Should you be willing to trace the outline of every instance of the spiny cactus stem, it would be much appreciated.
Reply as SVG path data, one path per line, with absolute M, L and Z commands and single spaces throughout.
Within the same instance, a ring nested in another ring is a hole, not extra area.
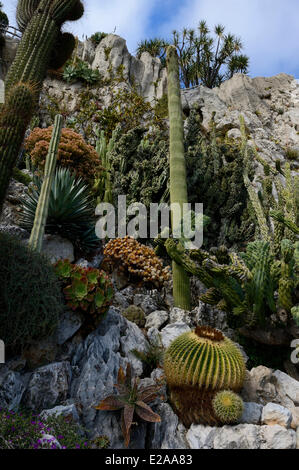
M 41 252 L 48 211 L 50 193 L 55 170 L 56 165 L 58 148 L 63 124 L 63 119 L 61 115 L 57 115 L 55 118 L 53 131 L 46 160 L 44 175 L 44 178 L 38 203 L 35 215 L 34 223 L 28 245 L 34 250 Z
M 168 95 L 168 101 L 170 128 L 170 200 L 174 208 L 171 212 L 173 234 L 180 225 L 183 214 L 183 204 L 188 202 L 187 187 L 186 170 L 184 152 L 184 135 L 182 111 L 179 77 L 179 69 L 177 52 L 175 46 L 169 46 L 167 50 Z M 175 306 L 188 310 L 190 310 L 190 285 L 188 276 L 182 267 L 173 261 L 172 265 L 173 273 L 173 293 Z

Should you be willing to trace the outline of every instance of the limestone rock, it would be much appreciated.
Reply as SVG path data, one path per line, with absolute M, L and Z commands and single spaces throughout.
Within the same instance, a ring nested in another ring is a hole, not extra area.
M 4 365 L 0 365 L 0 408 L 7 408 L 11 410 L 17 409 L 21 401 L 25 388 L 23 382 L 19 373 L 10 370 Z
M 263 408 L 262 415 L 262 424 L 273 425 L 277 424 L 284 427 L 289 428 L 291 424 L 292 420 L 292 415 L 290 411 L 282 406 L 274 403 L 269 403 Z
M 58 416 L 71 417 L 75 422 L 79 423 L 79 417 L 78 412 L 75 405 L 71 404 L 72 405 L 62 406 L 57 406 L 51 409 L 43 410 L 40 414 L 41 419 L 46 419 L 51 416 Z
M 170 324 L 180 322 L 186 323 L 188 326 L 192 326 L 192 319 L 190 314 L 191 313 L 180 308 L 174 307 L 173 307 L 170 312 L 169 317 L 169 322 Z
M 133 374 L 141 376 L 143 369 L 142 363 L 131 353 L 132 349 L 145 350 L 147 343 L 140 329 L 134 324 L 126 320 L 117 309 L 111 307 L 96 331 L 92 332 L 77 348 L 73 358 L 72 365 L 76 372 L 72 379 L 70 395 L 82 408 L 83 421 L 87 428 L 92 430 L 92 437 L 105 434 L 119 445 L 118 437 L 120 430 L 118 433 L 119 417 L 110 412 L 104 412 L 96 411 L 93 407 L 106 397 L 114 392 L 114 385 L 117 381 L 117 376 L 120 365 L 124 370 L 129 361 L 132 366 Z
M 179 421 L 177 415 L 173 411 L 169 404 L 165 403 L 161 403 L 160 405 L 156 407 L 154 411 L 161 417 L 161 423 L 152 423 L 150 431 L 151 449 L 188 449 L 189 447 L 185 437 L 186 433 L 186 429 L 184 427 Z
M 148 315 L 154 311 L 158 310 L 158 306 L 155 299 L 151 295 L 147 294 L 136 294 L 134 295 L 134 299 L 133 301 L 134 305 L 140 306 L 142 308 L 146 315 Z
M 69 362 L 63 361 L 65 362 L 58 362 L 47 365 L 37 369 L 32 373 L 22 402 L 29 408 L 36 410 L 50 408 L 60 403 L 66 399 L 68 394 L 71 377 L 71 368 Z
M 58 235 L 53 235 L 45 234 L 42 249 L 42 253 L 47 256 L 52 264 L 56 263 L 59 259 L 67 259 L 71 262 L 73 262 L 75 258 L 74 257 L 74 248 L 72 244 L 69 240 L 63 238 Z
M 260 436 L 262 440 L 261 449 L 296 449 L 296 432 L 293 430 L 287 429 L 284 427 L 277 424 L 272 426 L 261 426 Z
M 244 408 L 243 413 L 240 419 L 240 424 L 260 424 L 263 407 L 262 405 L 252 402 L 244 402 Z
M 68 339 L 72 338 L 75 333 L 77 332 L 82 325 L 83 320 L 81 316 L 77 312 L 71 311 L 67 311 L 61 316 L 59 320 L 59 324 L 57 330 L 57 343 L 60 345 L 64 344 Z
M 278 392 L 281 396 L 285 396 L 290 400 L 297 406 L 299 405 L 299 382 L 288 375 L 282 371 L 276 370 L 273 375 L 276 378 L 277 382 L 277 388 Z
M 161 310 L 156 310 L 147 316 L 146 321 L 145 328 L 147 329 L 151 328 L 155 328 L 159 330 L 167 321 L 169 317 L 168 312 Z

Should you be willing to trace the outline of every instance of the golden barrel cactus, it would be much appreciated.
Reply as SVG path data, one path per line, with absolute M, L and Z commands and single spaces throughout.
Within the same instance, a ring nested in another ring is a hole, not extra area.
M 185 425 L 189 426 L 193 423 L 198 423 L 214 425 L 220 424 L 212 405 L 212 401 L 216 393 L 222 390 L 231 390 L 237 392 L 242 388 L 245 376 L 245 364 L 242 354 L 236 345 L 219 331 L 205 326 L 198 326 L 195 330 L 182 334 L 172 342 L 165 354 L 164 369 L 170 393 L 170 398 L 174 408 Z

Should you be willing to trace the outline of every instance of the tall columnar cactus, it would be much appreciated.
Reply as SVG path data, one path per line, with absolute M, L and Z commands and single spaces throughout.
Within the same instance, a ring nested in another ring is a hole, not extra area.
M 188 202 L 186 172 L 184 152 L 184 133 L 182 111 L 180 88 L 178 58 L 176 48 L 170 45 L 167 49 L 168 96 L 168 103 L 170 127 L 170 200 L 171 204 L 177 203 L 181 210 L 172 210 L 172 228 L 173 232 L 180 227 L 183 214 L 183 204 Z M 172 265 L 173 275 L 173 293 L 175 306 L 189 310 L 190 308 L 190 285 L 188 276 L 182 267 L 173 261 Z
M 42 187 L 36 210 L 34 222 L 29 241 L 29 246 L 36 251 L 41 252 L 48 211 L 50 194 L 56 166 L 58 149 L 63 123 L 63 119 L 61 115 L 57 115 L 55 118 L 53 131 L 46 160 Z
M 270 242 L 271 250 L 276 257 L 280 259 L 281 253 L 281 243 L 283 239 L 289 239 L 294 243 L 299 232 L 298 221 L 298 203 L 299 177 L 292 174 L 289 162 L 285 164 L 283 170 L 278 163 L 275 168 L 271 167 L 258 153 L 256 149 L 248 147 L 244 119 L 241 115 L 240 122 L 240 126 L 242 134 L 242 152 L 244 159 L 244 172 L 243 177 L 246 188 L 258 222 L 259 236 L 264 240 Z M 254 160 L 263 166 L 264 174 L 262 181 L 262 194 L 258 195 L 256 189 L 248 176 L 248 170 L 250 159 Z M 274 187 L 277 198 L 274 197 Z M 283 178 L 284 184 L 282 182 Z
M 298 276 L 299 242 L 293 244 L 288 240 L 283 240 L 281 244 L 281 260 L 276 260 L 271 250 L 270 243 L 262 239 L 248 244 L 246 252 L 240 253 L 229 253 L 225 247 L 212 253 L 201 250 L 184 250 L 180 243 L 176 243 L 173 239 L 168 239 L 165 243 L 165 247 L 169 256 L 185 269 L 189 274 L 198 277 L 208 290 L 200 296 L 200 300 L 228 313 L 228 318 L 233 326 L 257 326 L 264 327 L 270 320 L 271 314 L 278 314 L 283 310 L 290 316 L 292 308 L 296 303 L 296 293 L 299 285 Z
M 5 82 L 6 104 L 1 108 L 0 125 L 0 213 L 2 208 L 4 198 L 11 174 L 23 140 L 26 129 L 30 122 L 46 73 L 49 68 L 56 69 L 62 66 L 72 53 L 75 43 L 74 37 L 70 34 L 61 32 L 61 28 L 64 22 L 79 19 L 83 14 L 84 9 L 80 0 L 19 0 L 17 7 L 17 24 L 23 34 L 17 50 L 16 56 L 8 72 Z M 34 102 L 24 107 L 22 103 L 28 99 L 28 88 L 32 88 L 32 94 L 30 100 Z M 12 118 L 16 120 L 12 125 Z M 9 120 L 7 115 L 12 116 Z
M 11 88 L 6 97 L 6 101 L 0 111 L 0 214 L 2 208 L 8 184 L 21 146 L 28 122 L 30 121 L 32 113 L 34 109 L 36 97 L 36 89 L 32 84 L 20 83 Z
M 102 201 L 108 203 L 113 203 L 112 189 L 111 180 L 111 168 L 110 155 L 114 148 L 118 131 L 116 128 L 113 132 L 108 144 L 107 144 L 104 130 L 96 132 L 98 138 L 96 144 L 96 150 L 99 156 L 104 171 L 101 176 L 95 179 L 94 189 L 101 195 L 98 198 L 98 202 Z
M 182 334 L 172 342 L 165 353 L 164 368 L 172 404 L 187 427 L 192 423 L 216 424 L 220 421 L 213 410 L 212 401 L 218 391 L 229 390 L 237 392 L 242 388 L 245 376 L 245 364 L 242 354 L 236 345 L 219 331 L 206 326 L 199 326 L 193 331 Z

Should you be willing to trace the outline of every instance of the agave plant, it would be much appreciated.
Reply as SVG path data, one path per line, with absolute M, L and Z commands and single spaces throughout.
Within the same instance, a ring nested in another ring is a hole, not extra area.
M 142 419 L 149 422 L 160 422 L 161 420 L 160 416 L 152 411 L 152 410 L 147 404 L 153 402 L 158 395 L 158 391 L 162 385 L 155 385 L 144 387 L 139 385 L 136 376 L 132 384 L 132 375 L 130 363 L 128 363 L 125 374 L 121 366 L 119 369 L 118 376 L 118 384 L 115 385 L 119 392 L 118 394 L 109 396 L 102 400 L 99 405 L 94 408 L 96 409 L 109 411 L 122 410 L 121 419 L 121 426 L 125 441 L 125 446 L 128 447 L 130 439 L 130 433 L 133 422 L 134 412 Z
M 50 197 L 48 215 L 45 229 L 45 233 L 58 234 L 65 238 L 69 239 L 72 243 L 83 251 L 89 251 L 99 246 L 99 240 L 96 236 L 94 226 L 95 225 L 93 200 L 88 187 L 82 179 L 78 178 L 67 169 L 61 168 L 56 171 L 51 190 Z M 31 232 L 33 224 L 37 205 L 42 185 L 42 178 L 38 176 L 34 176 L 33 187 L 27 198 L 22 200 L 23 207 L 23 211 L 21 219 L 21 226 Z

